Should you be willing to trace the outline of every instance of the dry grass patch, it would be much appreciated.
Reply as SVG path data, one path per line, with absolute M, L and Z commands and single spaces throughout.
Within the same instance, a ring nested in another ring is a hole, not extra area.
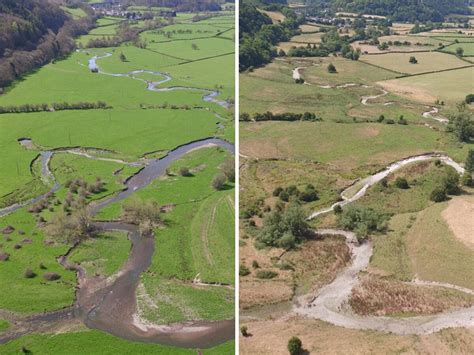
M 254 307 L 274 304 L 291 300 L 296 292 L 306 294 L 309 290 L 313 291 L 332 281 L 335 276 L 350 260 L 349 250 L 343 239 L 330 237 L 320 240 L 313 240 L 305 242 L 297 249 L 286 252 L 282 249 L 276 248 L 257 250 L 253 247 L 253 241 L 247 238 L 246 245 L 240 247 L 240 264 L 246 266 L 252 273 L 240 278 L 240 309 L 248 309 Z M 275 272 L 279 275 L 272 279 L 259 279 L 256 274 L 260 270 L 269 270 Z M 258 265 L 257 269 L 252 265 L 256 262 Z
M 252 337 L 240 337 L 240 354 L 261 354 L 288 355 L 287 345 L 288 339 L 293 336 L 297 336 L 302 340 L 303 348 L 312 354 L 338 354 L 342 355 L 351 354 L 357 355 L 380 354 L 472 354 L 474 350 L 474 330 L 461 328 L 444 330 L 433 334 L 418 336 L 401 336 L 372 331 L 364 331 L 348 329 L 334 326 L 318 320 L 306 319 L 295 316 L 291 318 L 275 319 L 244 323 Z
M 452 103 L 456 103 L 465 99 L 466 93 L 471 92 L 473 87 L 472 80 L 474 76 L 474 67 L 470 67 L 457 70 L 416 76 L 378 82 L 377 84 L 382 86 L 388 91 L 397 95 L 413 100 L 428 104 L 432 104 L 438 99 Z
M 448 207 L 442 212 L 442 216 L 455 236 L 469 248 L 474 251 L 474 195 L 464 196 L 455 197 L 448 203 Z
M 367 63 L 381 67 L 390 70 L 402 73 L 412 74 L 416 74 L 435 71 L 464 67 L 469 64 L 453 55 L 437 52 L 423 52 L 414 54 L 412 53 L 389 53 L 381 55 L 362 55 L 361 60 Z M 413 64 L 409 63 L 409 58 L 414 55 L 418 61 L 418 64 Z
M 366 316 L 367 315 L 384 316 L 388 315 L 403 316 L 433 314 L 460 308 L 469 307 L 474 304 L 474 296 L 455 290 L 438 287 L 412 285 L 398 281 L 389 281 L 371 277 L 364 277 L 359 285 L 353 289 L 349 303 L 354 311 L 358 314 Z

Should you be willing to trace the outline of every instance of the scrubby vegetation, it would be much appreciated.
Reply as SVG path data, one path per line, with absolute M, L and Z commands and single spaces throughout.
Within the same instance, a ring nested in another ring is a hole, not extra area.
M 370 208 L 356 205 L 351 205 L 343 209 L 343 212 L 338 215 L 337 219 L 338 225 L 344 229 L 354 231 L 359 239 L 364 239 L 371 233 L 384 231 L 387 228 L 388 216 L 383 215 Z
M 306 217 L 300 206 L 296 203 L 292 203 L 286 208 L 282 210 L 274 210 L 267 215 L 264 220 L 264 224 L 257 237 L 257 243 L 263 246 L 281 247 L 287 249 L 293 248 L 300 242 L 306 238 L 311 234 L 309 227 L 306 221 Z

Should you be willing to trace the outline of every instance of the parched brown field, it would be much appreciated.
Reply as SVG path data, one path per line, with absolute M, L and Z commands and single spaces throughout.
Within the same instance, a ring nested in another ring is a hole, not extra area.
M 422 52 L 417 54 L 407 53 L 389 53 L 381 55 L 363 55 L 360 60 L 370 64 L 401 73 L 412 74 L 416 74 L 443 70 L 464 67 L 470 64 L 453 55 L 436 52 Z M 410 56 L 415 56 L 418 61 L 418 64 L 413 64 L 409 63 Z
M 408 34 L 410 30 L 414 27 L 414 24 L 406 23 L 393 23 L 391 29 L 399 34 Z
M 300 42 L 300 46 L 305 45 L 303 44 L 309 43 L 314 44 L 321 43 L 321 39 L 324 33 L 320 32 L 316 33 L 305 33 L 295 36 L 291 38 L 291 42 Z
M 468 196 L 462 196 L 456 197 L 449 201 L 448 206 L 442 213 L 442 217 L 447 224 L 449 228 L 453 233 L 455 237 L 463 243 L 469 248 L 474 251 L 474 195 L 470 195 Z
M 390 92 L 409 99 L 418 101 L 429 104 L 433 104 L 436 99 L 446 101 L 452 104 L 463 100 L 467 94 L 473 90 L 474 72 L 474 66 L 457 70 L 435 73 L 377 82 L 380 85 Z
M 299 28 L 303 33 L 308 32 L 315 32 L 320 30 L 320 27 L 315 25 L 305 24 L 301 25 L 300 24 Z
M 392 42 L 397 41 L 403 42 L 406 41 L 411 43 L 411 45 L 406 45 L 399 46 L 391 45 L 388 49 L 384 50 L 380 50 L 377 45 L 372 45 L 364 44 L 363 41 L 357 41 L 352 44 L 352 48 L 360 48 L 363 53 L 367 53 L 371 54 L 376 53 L 389 53 L 393 51 L 402 52 L 422 51 L 425 50 L 427 51 L 436 49 L 442 44 L 448 44 L 454 41 L 443 40 L 427 37 L 418 36 L 414 35 L 391 35 L 389 36 L 384 36 L 379 38 L 380 43 L 392 41 Z
M 287 345 L 289 338 L 296 335 L 302 340 L 303 347 L 308 353 L 315 354 L 365 355 L 396 354 L 474 354 L 474 329 L 448 329 L 433 334 L 418 336 L 401 336 L 371 331 L 362 331 L 333 326 L 322 321 L 293 316 L 285 318 L 264 320 L 241 323 L 248 327 L 248 332 L 253 336 L 245 337 L 240 336 L 240 354 L 265 354 L 284 355 L 288 354 Z
M 285 17 L 281 12 L 275 11 L 268 11 L 259 9 L 257 10 L 265 14 L 271 18 L 273 22 L 273 23 L 277 23 L 282 22 L 285 18 Z

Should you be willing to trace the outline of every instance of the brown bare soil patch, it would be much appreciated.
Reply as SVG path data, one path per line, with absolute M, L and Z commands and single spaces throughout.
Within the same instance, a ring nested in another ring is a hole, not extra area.
M 442 212 L 442 216 L 455 236 L 469 248 L 474 251 L 474 196 L 460 196 L 452 199 L 449 203 L 447 208 Z
M 354 330 L 334 326 L 318 320 L 306 319 L 294 316 L 290 318 L 241 323 L 248 327 L 248 332 L 253 335 L 249 337 L 240 337 L 240 354 L 257 354 L 288 355 L 287 342 L 293 336 L 297 336 L 302 340 L 303 348 L 311 354 L 339 354 L 343 355 L 350 354 L 356 355 L 379 354 L 472 354 L 474 350 L 474 329 L 449 329 L 433 334 L 418 336 L 400 336 L 378 332 Z
M 357 314 L 364 315 L 374 315 L 379 316 L 403 314 L 433 314 L 458 308 L 469 307 L 474 304 L 474 296 L 455 290 L 446 289 L 441 287 L 421 286 L 412 285 L 397 281 L 389 281 L 371 277 L 364 277 L 359 285 L 353 289 L 349 302 L 352 308 Z
M 386 90 L 390 92 L 412 100 L 428 104 L 433 104 L 437 98 L 427 91 L 417 87 L 410 86 L 410 83 L 404 84 L 400 81 L 396 80 L 387 81 L 377 82 L 377 84 L 381 86 Z
M 362 128 L 358 128 L 356 134 L 359 136 L 366 138 L 377 137 L 379 134 L 380 133 L 379 129 L 372 127 L 366 127 Z

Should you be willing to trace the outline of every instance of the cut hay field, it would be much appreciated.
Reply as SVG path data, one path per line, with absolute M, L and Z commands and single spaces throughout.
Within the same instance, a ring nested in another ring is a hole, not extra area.
M 474 76 L 474 67 L 455 70 L 408 77 L 397 79 L 378 82 L 384 88 L 400 96 L 417 100 L 429 104 L 434 103 L 437 99 L 446 101 L 452 104 L 462 101 L 469 92 L 473 90 L 472 80 Z
M 404 53 L 389 53 L 381 55 L 363 55 L 360 60 L 373 65 L 400 73 L 411 74 L 416 74 L 464 67 L 470 64 L 452 55 L 436 52 L 422 52 L 414 54 Z M 418 64 L 413 64 L 409 63 L 410 56 L 415 56 L 418 61 Z

